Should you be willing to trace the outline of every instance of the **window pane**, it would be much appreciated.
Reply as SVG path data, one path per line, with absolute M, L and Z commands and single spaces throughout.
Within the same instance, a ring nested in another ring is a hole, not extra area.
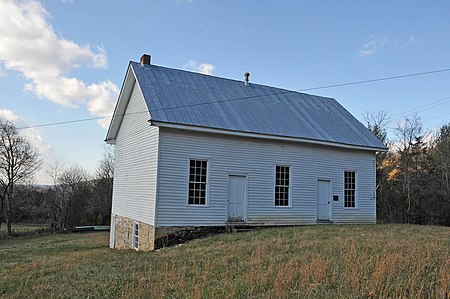
M 139 240 L 138 242 L 139 238 L 139 227 L 138 223 L 133 223 L 133 248 L 136 249 L 138 248 Z
M 206 196 L 207 174 L 207 161 L 201 160 L 190 160 L 189 181 L 188 203 L 197 205 L 199 204 L 204 205 L 206 202 Z
M 290 186 L 289 175 L 289 171 L 290 167 L 288 166 L 281 166 L 277 165 L 276 167 L 275 176 L 276 174 L 275 181 L 275 206 L 288 206 L 289 204 L 289 190 Z
M 344 174 L 344 207 L 356 207 L 356 173 L 353 171 L 345 171 Z

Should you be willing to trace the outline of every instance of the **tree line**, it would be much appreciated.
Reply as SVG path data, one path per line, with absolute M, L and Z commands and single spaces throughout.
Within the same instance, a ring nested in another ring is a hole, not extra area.
M 376 170 L 377 180 L 377 222 L 397 223 L 432 224 L 450 226 L 450 123 L 444 125 L 433 132 L 425 130 L 418 114 L 406 118 L 397 123 L 395 130 L 395 138 L 389 141 L 387 133 L 388 115 L 384 112 L 377 113 L 366 113 L 365 118 L 367 127 L 388 146 L 389 151 L 385 153 L 377 153 Z
M 90 175 L 76 164 L 66 168 L 60 161 L 45 165 L 34 147 L 17 130 L 14 123 L 0 119 L 0 226 L 6 222 L 8 234 L 12 234 L 11 223 L 47 224 L 54 232 L 77 225 L 109 225 L 110 221 L 114 167 L 114 157 L 111 148 L 106 149 L 103 158 L 99 161 L 94 175 Z M 378 222 L 450 225 L 450 122 L 432 133 L 424 129 L 420 118 L 416 115 L 404 118 L 395 129 L 395 138 L 389 141 L 387 132 L 388 114 L 383 112 L 365 114 L 366 126 L 388 147 L 389 151 L 376 154 L 376 168 L 377 218 Z M 33 184 L 33 176 L 43 166 L 52 180 L 52 186 L 37 186 Z
M 61 231 L 66 228 L 81 225 L 109 225 L 110 221 L 114 167 L 114 156 L 111 148 L 106 148 L 103 157 L 98 163 L 95 174 L 89 175 L 87 171 L 75 164 L 68 167 L 56 161 L 51 164 L 45 164 L 39 154 L 29 141 L 19 134 L 14 123 L 0 119 L 0 226 L 6 222 L 8 235 L 12 235 L 12 223 L 21 223 L 44 224 L 48 225 L 52 231 Z M 40 186 L 33 183 L 33 177 L 38 169 L 42 169 L 48 174 L 52 181 L 51 185 Z

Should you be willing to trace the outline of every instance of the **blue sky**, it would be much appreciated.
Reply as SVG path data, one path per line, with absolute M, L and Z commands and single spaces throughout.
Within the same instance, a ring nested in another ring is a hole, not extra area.
M 15 121 L 19 127 L 110 115 L 114 107 L 129 60 L 137 61 L 144 52 L 152 55 L 152 63 L 169 67 L 197 71 L 240 80 L 247 70 L 251 73 L 250 82 L 297 90 L 327 85 L 450 68 L 450 2 L 446 1 L 228 1 L 173 0 L 161 1 L 68 1 L 18 1 L 0 0 L 0 116 Z M 432 129 L 450 121 L 450 72 L 440 73 L 372 83 L 315 90 L 309 92 L 335 98 L 360 121 L 365 111 L 386 111 L 394 118 L 388 127 L 393 128 L 402 117 L 417 111 L 427 129 Z M 47 164 L 57 159 L 69 166 L 75 162 L 92 173 L 102 155 L 108 120 L 95 121 L 20 130 L 41 152 Z M 39 184 L 48 182 L 43 169 L 36 179 Z M 434 106 L 412 110 L 445 98 Z

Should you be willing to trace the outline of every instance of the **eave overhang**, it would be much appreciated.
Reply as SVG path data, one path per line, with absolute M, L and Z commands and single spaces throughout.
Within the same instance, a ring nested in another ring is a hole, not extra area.
M 335 142 L 311 139 L 294 137 L 274 135 L 254 133 L 248 132 L 237 131 L 222 129 L 181 124 L 165 122 L 153 120 L 149 120 L 149 123 L 153 126 L 184 130 L 199 132 L 220 134 L 244 137 L 252 138 L 265 139 L 294 142 L 302 143 L 307 144 L 322 145 L 339 148 L 348 149 L 369 151 L 376 152 L 384 152 L 388 151 L 388 147 L 374 147 L 341 143 Z
M 105 141 L 108 144 L 115 144 L 116 138 L 124 116 L 130 97 L 131 93 L 136 82 L 136 78 L 130 63 L 128 67 L 126 75 L 120 92 L 108 130 Z

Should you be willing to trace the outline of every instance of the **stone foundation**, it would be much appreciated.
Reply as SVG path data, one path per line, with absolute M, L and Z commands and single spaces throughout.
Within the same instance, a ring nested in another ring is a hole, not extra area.
M 143 251 L 150 251 L 154 250 L 155 238 L 155 228 L 151 225 L 147 224 L 143 222 L 136 221 L 126 217 L 115 215 L 115 226 L 114 249 L 133 249 L 133 226 L 135 222 L 139 224 L 138 246 L 138 250 Z
M 128 249 L 133 249 L 133 226 L 136 221 L 139 225 L 138 246 L 138 251 L 151 251 L 159 248 L 171 246 L 183 243 L 190 240 L 220 233 L 225 232 L 225 226 L 213 227 L 188 227 L 184 226 L 170 227 L 164 227 L 156 228 L 151 225 L 118 215 L 114 215 L 115 221 L 115 227 L 114 248 L 119 250 Z
M 193 239 L 204 237 L 216 234 L 225 232 L 225 226 L 192 227 L 182 226 L 183 227 L 178 226 L 176 227 L 162 227 L 156 228 L 155 233 L 155 249 L 172 246 L 186 242 Z
M 155 249 L 154 247 L 155 241 L 155 229 L 153 226 L 143 223 L 139 223 L 139 241 L 138 250 L 147 251 L 151 251 Z

